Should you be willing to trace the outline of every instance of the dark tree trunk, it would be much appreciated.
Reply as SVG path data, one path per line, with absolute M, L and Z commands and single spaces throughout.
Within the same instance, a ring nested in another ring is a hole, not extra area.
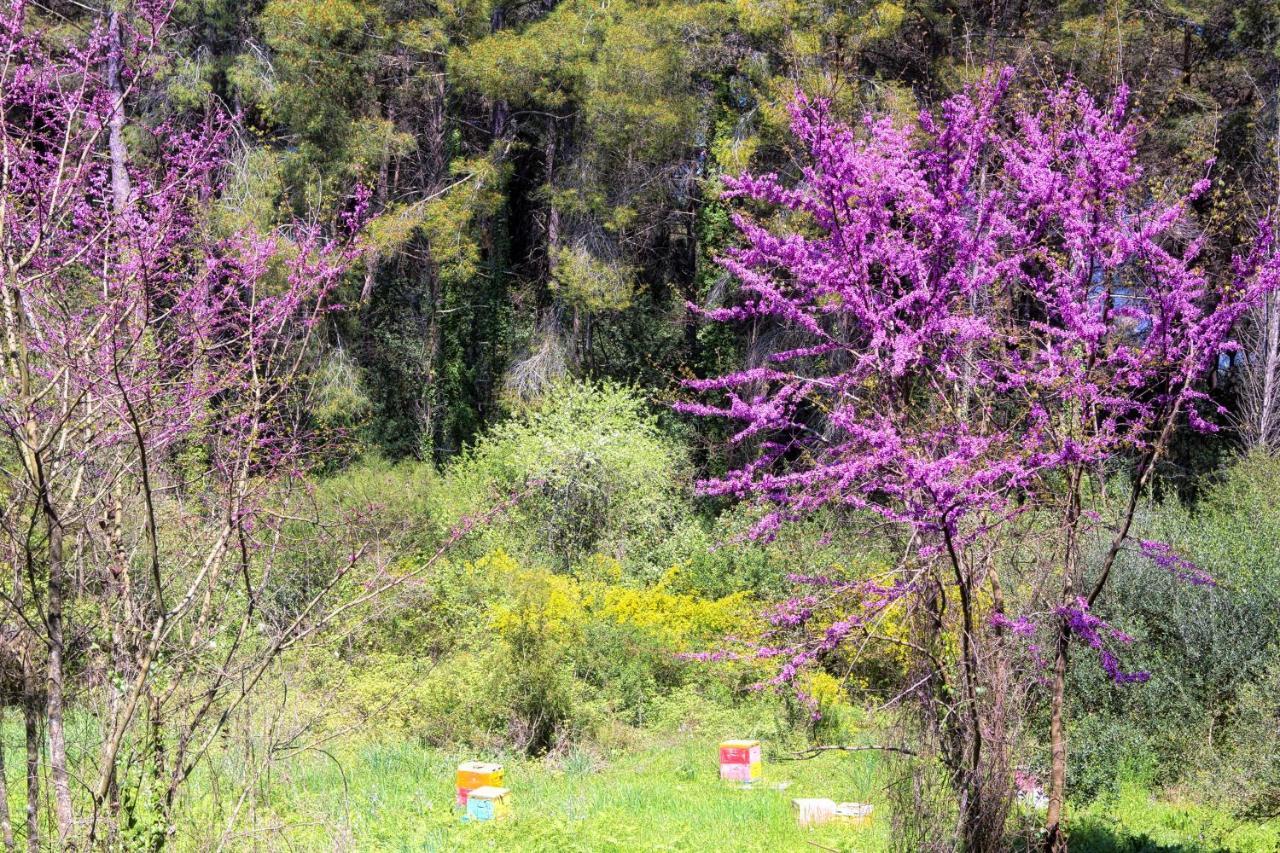
M 40 772 L 41 744 L 40 745 L 38 679 L 33 662 L 28 655 L 23 658 L 23 702 L 26 754 L 26 812 L 27 846 L 29 853 L 39 853 L 41 848 L 39 826 Z
M 1045 849 L 1051 853 L 1061 853 L 1067 850 L 1068 846 L 1062 818 L 1066 785 L 1067 754 L 1066 750 L 1065 705 L 1066 681 L 1070 633 L 1064 618 L 1057 639 L 1051 697 L 1050 741 L 1051 765 L 1048 812 L 1046 818 L 1046 830 Z

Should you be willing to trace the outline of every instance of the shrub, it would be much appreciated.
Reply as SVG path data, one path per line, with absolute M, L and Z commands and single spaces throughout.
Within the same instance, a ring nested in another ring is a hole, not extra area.
M 611 556 L 638 577 L 654 578 L 666 567 L 660 553 L 671 534 L 694 514 L 689 500 L 690 472 L 683 448 L 664 435 L 634 392 L 619 386 L 563 384 L 546 395 L 538 406 L 495 428 L 446 470 L 441 514 L 452 519 L 472 515 L 508 495 L 522 495 L 513 508 L 475 536 L 475 555 L 501 548 L 526 563 L 544 563 L 564 572 L 597 553 Z
M 1199 786 L 1213 793 L 1220 804 L 1242 817 L 1275 819 L 1280 816 L 1280 725 L 1280 655 L 1273 651 L 1271 664 L 1258 680 L 1242 687 L 1229 722 L 1217 736 L 1220 747 L 1203 771 Z
M 1206 588 L 1183 583 L 1135 552 L 1122 555 L 1116 566 L 1113 592 L 1105 617 L 1138 640 L 1125 653 L 1129 667 L 1152 672 L 1147 684 L 1116 687 L 1094 666 L 1074 666 L 1072 677 L 1078 712 L 1071 747 L 1081 757 L 1071 782 L 1075 795 L 1087 798 L 1113 786 L 1122 755 L 1138 752 L 1152 756 L 1154 782 L 1165 784 L 1198 778 L 1212 798 L 1230 801 L 1248 784 L 1262 784 L 1267 770 L 1239 748 L 1245 730 L 1240 721 L 1256 695 L 1256 687 L 1278 664 L 1275 641 L 1280 615 L 1280 505 L 1273 499 L 1280 487 L 1280 460 L 1259 455 L 1241 459 L 1227 469 L 1194 508 L 1172 499 L 1146 508 L 1139 518 L 1144 537 L 1164 540 L 1216 579 L 1218 586 Z M 1227 766 L 1236 759 L 1253 770 Z M 1247 738 L 1260 737 L 1254 728 Z
M 595 570 L 587 579 L 520 562 L 499 550 L 472 561 L 445 564 L 367 636 L 374 637 L 347 658 L 355 683 L 343 712 L 380 717 L 386 724 L 433 744 L 465 743 L 512 747 L 534 753 L 553 750 L 596 733 L 605 719 L 619 719 L 631 725 L 645 725 L 655 702 L 695 680 L 729 697 L 717 674 L 680 658 L 678 653 L 715 645 L 729 634 L 753 631 L 755 604 L 742 592 L 712 600 L 670 590 L 667 582 L 679 573 L 672 570 L 655 584 L 641 585 L 620 579 L 622 569 L 605 556 L 583 562 Z

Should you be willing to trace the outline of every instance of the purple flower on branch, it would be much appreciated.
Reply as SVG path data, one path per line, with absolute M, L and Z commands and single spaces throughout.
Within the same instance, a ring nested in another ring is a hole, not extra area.
M 1152 540 L 1139 540 L 1140 552 L 1158 567 L 1170 573 L 1173 577 L 1196 586 L 1217 586 L 1216 580 L 1197 565 L 1174 552 L 1168 544 Z
M 1149 679 L 1149 673 L 1144 671 L 1130 672 L 1123 671 L 1115 654 L 1106 647 L 1104 638 L 1109 637 L 1125 645 L 1133 643 L 1132 637 L 1112 626 L 1091 611 L 1087 600 L 1082 596 L 1077 598 L 1073 604 L 1061 606 L 1054 612 L 1064 620 L 1069 631 L 1098 652 L 1100 665 L 1116 684 L 1143 683 Z

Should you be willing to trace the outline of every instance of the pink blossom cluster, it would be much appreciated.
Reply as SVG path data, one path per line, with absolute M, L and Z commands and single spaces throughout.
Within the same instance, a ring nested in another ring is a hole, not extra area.
M 1122 455 L 1147 453 L 1159 440 L 1160 426 L 1177 416 L 1196 430 L 1213 430 L 1218 411 L 1201 382 L 1236 345 L 1230 333 L 1239 317 L 1280 285 L 1280 260 L 1265 222 L 1256 241 L 1221 274 L 1210 274 L 1189 208 L 1210 186 L 1204 178 L 1178 198 L 1154 190 L 1136 157 L 1142 124 L 1130 118 L 1126 88 L 1102 105 L 1074 81 L 1046 91 L 1034 110 L 1005 102 L 1014 73 L 1004 68 L 947 101 L 937 116 L 925 113 L 907 124 L 869 114 L 855 127 L 836 120 L 828 103 L 798 95 L 791 107 L 792 132 L 808 151 L 807 163 L 795 180 L 768 174 L 725 178 L 728 198 L 747 202 L 734 219 L 743 241 L 720 260 L 741 285 L 734 303 L 697 310 L 714 322 L 778 330 L 787 344 L 739 372 L 686 383 L 706 401 L 679 404 L 681 411 L 732 420 L 748 461 L 701 485 L 707 494 L 756 499 L 768 507 L 754 534 L 768 537 L 780 524 L 825 507 L 870 512 L 911 532 L 917 561 L 950 556 L 964 586 L 980 586 L 983 562 L 965 559 L 966 550 L 1029 510 L 1060 508 L 1063 472 L 1098 467 Z M 803 653 L 784 655 L 778 682 L 833 647 L 884 602 L 835 617 Z M 815 611 L 808 592 L 772 612 L 774 624 L 805 625 Z M 1160 565 L 1193 584 L 1207 579 L 1169 551 L 1148 550 Z M 1065 614 L 1082 640 L 1098 637 L 1092 614 L 1078 609 Z M 1141 679 L 1121 671 L 1109 651 L 1095 645 L 1107 670 L 1119 681 Z M 1086 507 L 1075 515 L 1084 527 L 1101 526 L 1101 516 Z M 1002 627 L 1023 635 L 1034 632 L 1031 622 L 1015 619 Z M 820 590 L 827 581 L 804 576 L 803 586 Z
M 1014 774 L 1015 787 L 1020 794 L 1034 794 L 1042 791 L 1042 785 L 1037 775 L 1030 771 L 1021 769 L 1015 769 Z
M 1097 651 L 1102 668 L 1116 684 L 1141 683 L 1149 679 L 1149 673 L 1143 671 L 1126 672 L 1121 669 L 1118 659 L 1105 642 L 1107 636 L 1127 646 L 1133 642 L 1132 637 L 1112 626 L 1091 611 L 1089 603 L 1085 597 L 1077 597 L 1074 603 L 1057 608 L 1055 613 L 1064 619 L 1072 634 Z
M 1023 637 L 1031 637 L 1035 635 L 1037 628 L 1036 624 L 1027 616 L 1020 616 L 1015 619 L 1011 619 L 1001 612 L 991 615 L 989 621 L 992 626 L 1004 629 L 1015 635 Z
M 754 687 L 780 687 L 791 683 L 804 668 L 817 662 L 826 654 L 837 648 L 854 632 L 868 625 L 872 620 L 910 592 L 910 585 L 904 581 L 886 585 L 873 580 L 837 584 L 840 594 L 833 596 L 802 595 L 783 602 L 766 611 L 765 618 L 771 627 L 766 632 L 762 643 L 756 645 L 752 656 L 757 659 L 779 659 L 779 669 L 771 679 Z M 833 610 L 843 611 L 843 617 L 833 620 L 821 619 L 818 631 L 809 630 L 813 622 Z

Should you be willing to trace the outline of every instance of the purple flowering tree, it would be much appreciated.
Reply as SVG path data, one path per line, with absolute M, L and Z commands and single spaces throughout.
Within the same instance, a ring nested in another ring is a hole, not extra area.
M 176 791 L 272 660 L 313 626 L 319 596 L 299 606 L 297 621 L 270 632 L 260 623 L 259 602 L 269 585 L 281 521 L 271 508 L 308 461 L 310 442 L 299 398 L 305 361 L 339 278 L 356 258 L 360 198 L 347 219 L 328 228 L 302 223 L 274 233 L 215 234 L 204 222 L 204 211 L 217 197 L 230 134 L 228 120 L 214 113 L 143 123 L 129 113 L 164 62 L 159 38 L 173 3 L 144 0 L 108 14 L 86 38 L 69 42 L 34 25 L 23 0 L 11 0 L 0 11 L 0 472 L 0 546 L 6 571 L 0 585 L 2 671 L 17 673 L 28 721 L 27 836 L 33 850 L 40 842 L 40 744 L 34 738 L 36 716 L 47 724 L 52 811 L 60 848 L 126 844 L 117 833 L 145 812 L 159 818 L 145 844 L 163 845 Z M 98 741 L 79 745 L 84 757 L 70 759 L 64 716 L 72 703 L 88 707 L 98 724 Z M 342 576 L 341 569 L 322 586 L 327 593 Z
M 1142 125 L 1129 117 L 1125 89 L 1104 107 L 1074 82 L 1046 92 L 1035 108 L 1011 106 L 1006 94 L 1014 75 L 1007 69 L 989 76 L 906 127 L 873 115 L 854 128 L 834 120 L 826 103 L 796 96 L 791 127 L 808 157 L 794 183 L 770 174 L 726 178 L 727 196 L 745 202 L 735 222 L 744 240 L 721 260 L 742 285 L 735 304 L 703 310 L 712 321 L 777 327 L 787 346 L 737 374 L 689 382 L 708 402 L 683 404 L 684 411 L 734 420 L 749 462 L 702 486 L 710 494 L 757 499 L 770 506 L 756 534 L 824 507 L 898 531 L 901 559 L 893 579 L 841 584 L 824 577 L 796 579 L 810 586 L 780 610 L 775 625 L 816 628 L 758 652 L 779 662 L 782 682 L 855 636 L 875 637 L 874 624 L 891 605 L 906 608 L 919 634 L 907 641 L 925 670 L 914 690 L 932 710 L 957 794 L 966 849 L 998 849 L 1011 792 L 1003 706 L 1016 642 L 1046 665 L 1052 717 L 1048 847 L 1065 847 L 1061 824 L 1066 775 L 1065 682 L 1071 647 L 1087 646 L 1117 682 L 1142 681 L 1145 674 L 1125 672 L 1115 651 L 1129 639 L 1094 613 L 1155 467 L 1179 424 L 1210 431 L 1213 408 L 1200 383 L 1230 349 L 1232 325 L 1280 284 L 1280 269 L 1267 228 L 1224 277 L 1206 273 L 1188 207 L 1209 185 L 1202 179 L 1183 197 L 1145 176 L 1135 153 Z M 1038 574 L 1024 613 L 1005 614 L 1001 543 L 1034 528 Z M 1205 583 L 1205 576 L 1160 543 L 1143 542 L 1143 552 L 1181 578 Z M 1124 466 L 1130 471 L 1122 499 L 1098 497 Z M 845 603 L 835 620 L 816 601 Z M 1085 559 L 1099 540 L 1103 557 Z

